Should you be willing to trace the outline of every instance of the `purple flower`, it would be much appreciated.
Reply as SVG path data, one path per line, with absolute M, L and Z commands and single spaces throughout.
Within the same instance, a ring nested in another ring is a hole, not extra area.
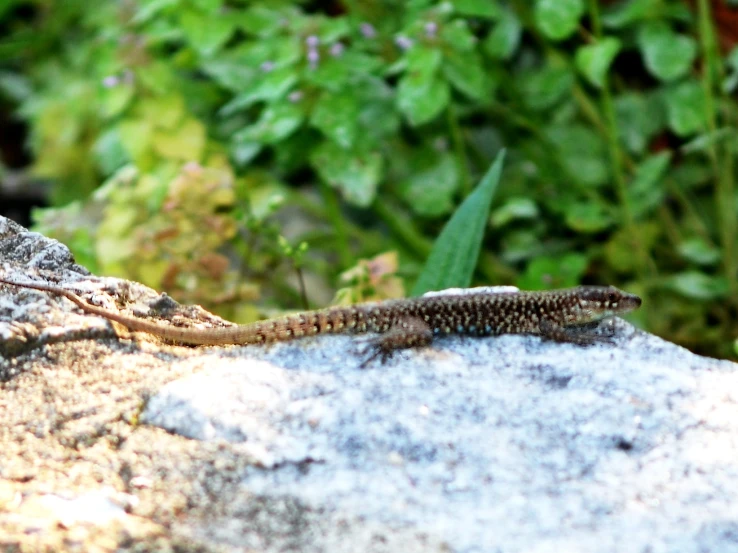
M 330 48 L 330 54 L 335 57 L 337 57 L 341 55 L 345 49 L 345 48 L 344 44 L 340 42 L 335 42 Z
M 376 35 L 376 30 L 372 24 L 366 22 L 360 23 L 360 31 L 362 35 L 366 38 L 374 38 Z
M 111 88 L 119 84 L 120 80 L 118 76 L 112 75 L 105 77 L 102 81 L 102 86 L 106 88 Z
M 293 103 L 297 103 L 298 102 L 302 99 L 304 95 L 302 91 L 300 90 L 295 90 L 288 95 L 288 100 Z
M 275 65 L 274 62 L 270 61 L 265 61 L 260 65 L 260 69 L 264 72 L 269 72 L 273 70 Z
M 403 35 L 400 35 L 395 38 L 395 44 L 402 50 L 407 50 L 413 46 L 413 42 L 410 38 Z
M 315 35 L 310 35 L 305 38 L 305 42 L 308 47 L 310 48 L 314 48 L 318 46 L 320 41 L 318 37 Z
M 427 22 L 424 27 L 426 36 L 430 38 L 435 37 L 437 33 L 438 28 L 438 24 L 436 22 L 430 21 L 432 22 Z
M 319 61 L 320 57 L 319 52 L 315 49 L 309 49 L 307 55 L 307 59 L 311 68 L 315 68 L 317 65 Z

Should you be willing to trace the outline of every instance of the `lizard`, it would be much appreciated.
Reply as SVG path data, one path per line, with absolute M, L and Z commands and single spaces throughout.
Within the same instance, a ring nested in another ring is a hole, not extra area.
M 608 317 L 625 314 L 642 305 L 639 297 L 610 286 L 579 286 L 566 289 L 543 291 L 493 291 L 488 288 L 455 289 L 417 297 L 326 308 L 243 325 L 213 328 L 178 327 L 118 313 L 88 303 L 75 293 L 62 287 L 36 282 L 19 282 L 0 277 L 0 283 L 48 292 L 68 299 L 86 312 L 121 324 L 133 332 L 145 332 L 171 342 L 194 345 L 260 344 L 285 341 L 322 334 L 344 334 L 377 333 L 381 335 L 371 344 L 377 349 L 367 362 L 379 356 L 384 361 L 397 350 L 430 345 L 435 337 L 453 334 L 480 336 L 493 336 L 503 334 L 531 334 L 559 342 L 567 342 L 583 345 L 609 340 L 605 337 L 587 331 L 591 326 Z

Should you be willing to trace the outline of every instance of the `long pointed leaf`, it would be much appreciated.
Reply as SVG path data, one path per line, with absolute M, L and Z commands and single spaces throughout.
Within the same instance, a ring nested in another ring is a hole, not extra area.
M 475 190 L 465 199 L 445 226 L 435 243 L 426 263 L 413 289 L 413 295 L 420 295 L 428 291 L 457 287 L 468 287 L 471 282 L 474 270 L 477 264 L 483 238 L 489 215 L 490 207 L 500 179 L 505 155 L 505 151 L 501 150 L 496 159 Z

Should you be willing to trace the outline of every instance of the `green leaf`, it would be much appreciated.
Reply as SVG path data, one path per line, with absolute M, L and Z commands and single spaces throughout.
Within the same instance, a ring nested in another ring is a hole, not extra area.
M 575 81 L 574 76 L 568 67 L 553 67 L 549 66 L 523 75 L 520 79 L 520 84 L 523 100 L 527 106 L 536 111 L 542 111 L 555 105 L 564 98 L 570 95 Z
M 553 40 L 561 40 L 570 36 L 576 29 L 585 10 L 585 6 L 583 0 L 537 0 L 535 7 L 534 17 L 536 25 L 541 32 L 547 37 Z
M 662 81 L 669 82 L 684 76 L 689 72 L 697 52 L 696 42 L 691 37 L 674 33 L 665 22 L 655 22 L 643 26 L 638 37 L 638 43 L 644 57 L 645 64 L 650 73 Z
M 720 260 L 721 256 L 720 250 L 714 245 L 707 242 L 703 237 L 691 237 L 678 244 L 677 249 L 678 253 L 686 260 L 695 264 L 709 266 L 717 264 Z
M 461 54 L 463 53 L 451 51 L 444 57 L 443 74 L 454 87 L 471 98 L 477 100 L 484 100 L 488 98 L 490 94 L 490 83 L 481 58 L 476 52 Z
M 610 214 L 610 209 L 606 206 L 599 203 L 591 202 L 580 202 L 567 205 L 566 210 L 565 218 L 567 226 L 573 230 L 582 233 L 595 233 L 603 231 L 612 226 L 615 222 Z
M 128 160 L 127 154 L 121 142 L 118 129 L 114 127 L 102 133 L 96 141 L 93 147 L 94 156 L 96 161 L 103 173 L 108 175 L 112 174 L 125 164 Z
M 576 64 L 577 68 L 587 79 L 590 83 L 598 88 L 604 87 L 606 77 L 612 63 L 621 48 L 621 43 L 617 38 L 609 37 L 605 37 L 595 44 L 581 47 L 577 50 L 576 57 Z
M 491 218 L 492 227 L 498 228 L 502 227 L 513 221 L 534 219 L 539 217 L 540 212 L 537 205 L 532 199 L 523 197 L 514 197 L 509 199 L 500 207 L 493 211 Z
M 412 74 L 406 74 L 399 82 L 397 96 L 397 105 L 399 109 L 413 126 L 419 126 L 436 118 L 446 107 L 450 99 L 450 92 L 448 82 L 439 78 L 435 77 L 428 80 L 424 80 Z
M 722 84 L 722 90 L 726 95 L 731 93 L 738 89 L 738 46 L 734 46 L 725 59 L 726 66 L 731 70 L 726 72 L 727 74 Z
M 484 50 L 492 59 L 508 60 L 517 50 L 520 43 L 522 32 L 522 26 L 515 13 L 508 9 L 503 9 L 499 20 L 492 30 L 485 39 L 483 45 Z
M 319 98 L 313 108 L 310 121 L 312 125 L 345 149 L 349 149 L 353 146 L 357 130 L 358 116 L 360 107 L 357 101 L 355 94 L 346 92 L 335 94 L 325 91 Z
M 707 152 L 717 144 L 726 144 L 733 148 L 738 144 L 738 129 L 732 126 L 718 128 L 711 132 L 707 132 L 699 135 L 682 146 L 679 150 L 685 154 L 690 154 L 698 152 Z
M 383 171 L 383 163 L 382 156 L 375 152 L 355 152 L 344 150 L 332 142 L 325 141 L 313 151 L 310 157 L 311 164 L 324 181 L 341 191 L 346 201 L 359 207 L 367 207 L 374 201 L 378 184 L 382 177 Z
M 281 69 L 276 69 L 262 75 L 260 79 L 249 89 L 238 95 L 220 109 L 219 114 L 223 116 L 230 116 L 237 112 L 249 107 L 258 101 L 265 101 L 269 102 L 283 98 L 293 87 L 298 82 L 298 75 L 294 68 L 290 67 L 286 67 Z
M 562 124 L 545 129 L 545 136 L 549 139 L 549 143 L 554 147 L 561 164 L 567 169 L 570 178 L 585 186 L 601 186 L 608 182 L 610 175 L 610 167 L 606 152 L 605 140 L 590 127 L 577 124 Z
M 638 165 L 634 178 L 627 190 L 633 215 L 638 218 L 650 212 L 660 205 L 666 195 L 666 190 L 663 184 L 662 179 L 668 168 L 671 158 L 671 152 L 664 151 L 647 158 Z
M 195 10 L 189 9 L 182 12 L 180 16 L 180 23 L 183 30 L 193 48 L 205 57 L 209 57 L 216 53 L 231 36 L 235 27 L 234 22 L 228 18 L 215 15 L 207 15 Z
M 699 82 L 695 81 L 687 81 L 668 89 L 665 95 L 668 123 L 670 128 L 678 135 L 684 137 L 704 130 L 706 126 L 706 109 L 704 92 Z
M 452 198 L 458 188 L 459 180 L 458 166 L 454 156 L 447 152 L 439 153 L 429 148 L 418 149 L 414 158 L 410 160 L 409 176 L 406 180 L 399 183 L 403 198 L 413 212 L 424 217 L 437 217 L 450 212 L 453 206 Z
M 400 127 L 400 117 L 394 105 L 394 92 L 382 79 L 371 77 L 356 83 L 356 98 L 361 110 L 358 119 L 360 127 L 363 131 L 361 135 L 365 140 L 378 142 L 389 136 L 396 134 Z
M 638 261 L 634 253 L 637 244 L 646 251 L 650 251 L 656 241 L 662 238 L 661 227 L 652 221 L 643 221 L 636 224 L 634 228 L 623 228 L 613 233 L 605 245 L 604 252 L 608 266 L 620 273 L 627 274 L 636 272 L 638 267 Z
M 246 65 L 239 61 L 219 58 L 213 59 L 202 65 L 200 69 L 214 80 L 219 85 L 235 93 L 239 93 L 246 89 L 250 88 L 260 75 L 259 69 Z
M 433 78 L 440 66 L 443 58 L 441 49 L 436 47 L 428 47 L 423 45 L 419 45 L 409 49 L 404 57 L 406 65 L 406 72 L 419 80 L 429 80 Z
M 729 292 L 729 284 L 725 278 L 712 276 L 699 271 L 687 271 L 670 276 L 664 280 L 665 287 L 687 298 L 704 301 L 721 299 L 727 297 Z
M 160 155 L 166 158 L 187 161 L 201 161 L 204 153 L 206 137 L 206 131 L 204 125 L 199 121 L 195 119 L 188 119 L 177 130 L 156 130 L 153 135 L 152 142 L 153 149 Z
M 588 265 L 588 260 L 585 255 L 576 253 L 570 253 L 559 256 L 541 256 L 534 259 L 528 264 L 525 271 L 516 282 L 517 286 L 525 290 L 537 290 L 555 288 L 570 287 L 579 283 Z
M 122 114 L 130 104 L 135 95 L 135 87 L 124 83 L 120 83 L 105 89 L 101 96 L 102 102 L 100 106 L 102 114 L 105 118 L 114 118 Z
M 119 128 L 118 126 L 121 143 L 132 160 L 138 165 L 141 159 L 150 151 L 153 127 L 150 122 L 143 120 L 136 119 L 134 120 L 126 120 L 120 123 Z
M 505 154 L 502 150 L 475 190 L 465 199 L 445 226 L 439 236 L 413 289 L 413 295 L 420 295 L 426 292 L 454 287 L 468 287 L 471 282 L 474 270 L 477 264 L 486 227 L 491 203 L 500 180 Z
M 664 4 L 663 0 L 631 0 L 627 2 L 621 2 L 616 5 L 615 9 L 611 11 L 603 16 L 603 23 L 610 28 L 622 28 L 640 20 L 656 19 L 661 16 L 662 8 Z M 672 6 L 668 6 L 666 9 L 672 8 Z
M 285 28 L 285 14 L 277 10 L 270 9 L 260 5 L 254 5 L 245 10 L 238 10 L 234 15 L 236 25 L 246 33 L 252 35 L 262 37 L 269 37 L 278 33 Z
M 232 158 L 235 165 L 240 168 L 244 168 L 248 166 L 251 161 L 262 151 L 262 145 L 256 142 L 237 141 L 234 136 L 233 144 L 231 145 L 230 152 Z
M 441 26 L 440 33 L 441 39 L 449 46 L 457 50 L 468 52 L 473 51 L 477 43 L 477 39 L 471 31 L 466 21 L 462 19 L 456 19 Z
M 453 5 L 456 12 L 465 16 L 492 19 L 498 19 L 503 9 L 497 4 L 488 0 L 453 0 Z
M 262 111 L 259 121 L 255 124 L 239 131 L 235 137 L 238 142 L 258 142 L 264 144 L 276 144 L 287 137 L 299 128 L 305 118 L 303 107 L 298 104 L 290 102 L 284 102 L 275 105 L 271 105 Z
M 186 109 L 183 96 L 178 93 L 174 92 L 169 94 L 146 98 L 141 100 L 138 105 L 141 118 L 152 122 L 154 127 L 161 129 L 165 129 L 172 130 L 178 127 L 185 117 L 186 113 Z
M 617 124 L 621 140 L 630 152 L 638 154 L 643 154 L 654 137 L 666 127 L 666 116 L 664 100 L 660 95 L 655 94 L 645 95 L 641 93 L 627 92 L 614 99 Z

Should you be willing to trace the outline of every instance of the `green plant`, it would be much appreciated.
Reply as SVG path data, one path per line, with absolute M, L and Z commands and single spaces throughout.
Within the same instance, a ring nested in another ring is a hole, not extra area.
M 707 0 L 697 0 L 694 12 L 681 0 L 626 0 L 616 3 L 579 0 L 338 1 L 326 3 L 293 1 L 147 0 L 107 3 L 91 11 L 83 1 L 12 0 L 0 7 L 0 92 L 28 124 L 36 174 L 49 179 L 55 208 L 37 214 L 38 228 L 64 239 L 92 269 L 136 278 L 171 290 L 184 300 L 219 306 L 240 320 L 254 317 L 254 296 L 274 298 L 279 306 L 302 306 L 300 286 L 290 276 L 297 263 L 314 303 L 327 302 L 339 273 L 380 252 L 398 251 L 397 275 L 414 282 L 446 220 L 470 194 L 503 145 L 508 153 L 476 265 L 476 280 L 538 289 L 587 282 L 615 283 L 644 295 L 646 302 L 636 317 L 645 328 L 703 352 L 730 356 L 738 329 L 736 189 L 738 50 L 719 51 Z M 424 273 L 442 276 L 441 263 L 432 258 Z M 280 235 L 290 244 L 308 243 L 309 252 L 280 246 Z

